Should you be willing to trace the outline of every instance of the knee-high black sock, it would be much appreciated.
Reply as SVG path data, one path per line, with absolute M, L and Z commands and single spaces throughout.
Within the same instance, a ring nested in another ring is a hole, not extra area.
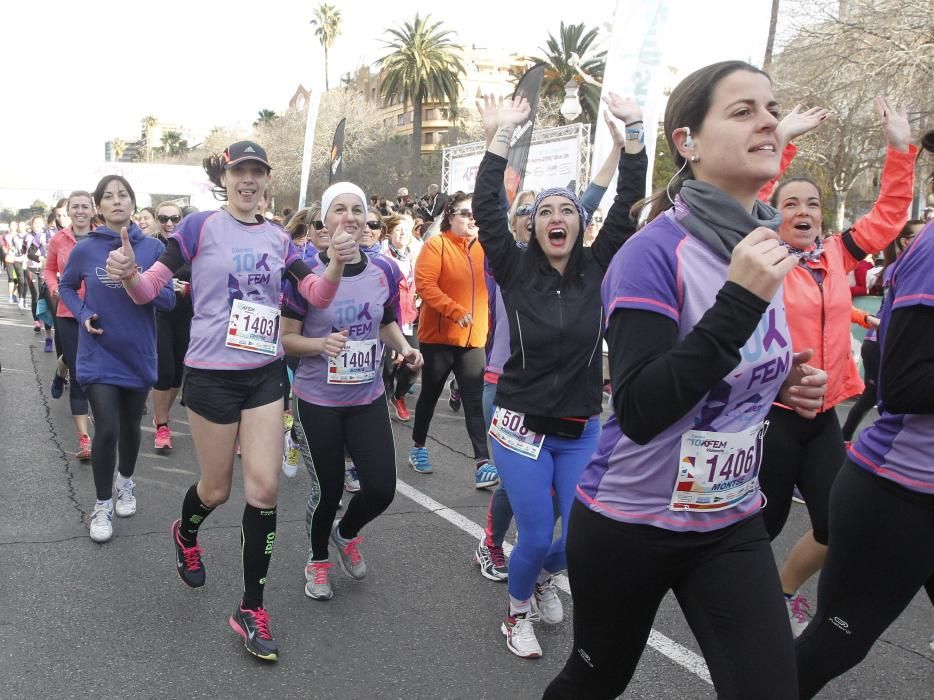
M 179 530 L 179 536 L 188 547 L 196 542 L 199 529 L 204 520 L 214 509 L 203 504 L 200 499 L 197 492 L 197 482 L 188 489 L 183 501 L 182 514 Z
M 246 609 L 256 609 L 263 606 L 263 593 L 276 535 L 277 508 L 263 509 L 246 504 L 244 509 L 241 532 L 241 545 L 244 585 L 244 590 L 242 606 Z

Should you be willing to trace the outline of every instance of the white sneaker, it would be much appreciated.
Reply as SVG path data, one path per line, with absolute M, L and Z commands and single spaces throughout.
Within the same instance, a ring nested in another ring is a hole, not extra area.
M 112 522 L 113 514 L 113 510 L 107 506 L 95 505 L 90 521 L 90 536 L 93 541 L 101 543 L 105 542 L 111 539 L 113 534 Z
M 533 622 L 536 618 L 533 613 L 519 613 L 515 615 L 507 615 L 501 627 L 502 632 L 506 638 L 507 649 L 516 655 L 523 658 L 538 658 L 542 657 L 542 651 L 534 632 Z
M 297 475 L 299 459 L 299 450 L 298 446 L 293 439 L 290 432 L 285 432 L 285 440 L 283 460 L 282 463 L 282 470 L 286 477 L 292 478 Z
M 790 599 L 786 598 L 785 602 L 794 639 L 799 636 L 809 624 L 811 618 L 809 602 L 802 594 L 797 594 Z
M 563 619 L 563 605 L 554 582 L 553 577 L 549 577 L 543 584 L 536 583 L 535 590 L 531 603 L 533 612 L 538 613 L 542 622 L 549 624 L 559 624 Z
M 135 484 L 131 479 L 125 482 L 123 489 L 115 485 L 116 492 L 115 507 L 116 515 L 120 517 L 129 517 L 134 515 L 137 510 L 137 501 L 135 495 Z
M 360 491 L 360 484 L 356 467 L 352 462 L 345 462 L 345 479 L 344 483 L 346 491 L 350 493 L 356 493 Z

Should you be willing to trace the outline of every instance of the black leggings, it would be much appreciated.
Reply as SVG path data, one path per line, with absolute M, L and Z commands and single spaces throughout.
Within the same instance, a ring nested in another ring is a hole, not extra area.
M 878 341 L 864 340 L 861 346 L 861 356 L 863 361 L 865 381 L 865 389 L 849 411 L 842 430 L 844 440 L 851 441 L 860 422 L 871 408 L 877 404 L 877 380 L 880 367 L 881 354 Z
M 627 688 L 646 645 L 658 609 L 667 592 L 672 590 L 703 652 L 719 699 L 796 699 L 793 641 L 772 551 L 759 514 L 723 529 L 710 532 L 677 532 L 612 520 L 575 501 L 571 514 L 567 544 L 568 570 L 572 593 L 574 642 L 568 662 L 543 695 L 547 700 L 616 698 Z
M 361 488 L 352 498 L 341 520 L 340 535 L 346 538 L 355 538 L 364 526 L 382 513 L 393 501 L 396 483 L 395 449 L 385 396 L 381 395 L 372 404 L 344 407 L 327 407 L 308 403 L 297 397 L 293 398 L 294 427 L 310 478 L 310 491 L 306 507 L 306 523 L 310 544 L 310 560 L 324 560 L 328 558 L 328 539 L 339 506 L 344 484 L 344 451 L 346 446 L 358 473 Z
M 832 484 L 845 458 L 845 449 L 838 418 L 834 409 L 829 409 L 812 419 L 803 418 L 791 410 L 773 406 L 768 415 L 769 426 L 765 436 L 764 451 L 759 480 L 762 491 L 767 499 L 763 514 L 766 528 L 772 540 L 781 533 L 789 513 L 794 486 L 797 485 L 806 503 L 816 542 L 827 545 L 827 512 Z
M 471 348 L 434 344 L 421 344 L 420 349 L 424 359 L 422 373 L 421 388 L 416 405 L 413 432 L 413 440 L 416 445 L 424 445 L 437 402 L 444 388 L 447 379 L 452 370 L 459 386 L 468 435 L 472 444 L 475 460 L 480 461 L 489 459 L 482 405 L 483 375 L 486 363 L 485 348 Z
M 158 360 L 158 377 L 154 389 L 162 391 L 181 387 L 184 371 L 184 360 L 189 344 L 190 334 L 191 314 L 184 312 L 156 313 L 157 350 Z
M 22 263 L 17 262 L 13 264 L 16 280 L 16 286 L 18 297 L 21 301 L 25 300 L 27 288 L 27 284 L 25 272 Z
M 60 338 L 63 350 L 62 357 L 68 369 L 69 379 L 69 402 L 72 415 L 88 415 L 88 402 L 85 390 L 76 379 L 76 358 L 78 346 L 79 332 L 78 321 L 72 317 L 57 317 L 56 322 L 57 331 L 56 336 Z
M 34 321 L 39 320 L 37 316 L 37 307 L 40 289 L 45 288 L 41 283 L 41 270 L 26 269 L 26 275 L 27 285 L 31 301 L 31 312 Z M 44 323 L 45 330 L 49 330 L 51 327 Z
M 925 583 L 934 602 L 934 545 L 934 495 L 911 491 L 891 481 L 865 471 L 847 459 L 833 487 L 830 506 L 830 545 L 819 581 L 817 610 L 810 624 L 796 642 L 800 698 L 812 698 L 829 681 L 857 665 L 867 654 L 877 639 L 902 612 Z
M 119 473 L 125 477 L 130 477 L 134 474 L 140 442 L 140 421 L 149 391 L 131 389 L 105 384 L 90 384 L 85 388 L 93 411 L 95 422 L 91 459 L 97 500 L 108 500 L 113 495 L 114 466 L 119 466 Z M 119 450 L 119 465 L 116 458 Z
M 397 364 L 393 361 L 393 352 L 388 346 L 384 346 L 383 369 L 383 377 L 386 394 L 391 399 L 397 399 L 404 398 L 411 387 L 415 382 L 421 370 L 413 370 L 404 362 Z M 412 348 L 419 348 L 417 335 L 403 335 Z

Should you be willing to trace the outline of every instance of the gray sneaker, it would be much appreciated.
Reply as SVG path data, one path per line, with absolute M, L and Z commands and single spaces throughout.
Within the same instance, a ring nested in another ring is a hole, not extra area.
M 326 560 L 324 561 L 311 561 L 306 565 L 305 572 L 306 584 L 304 590 L 307 597 L 317 600 L 329 600 L 333 597 L 333 593 L 329 578 L 329 570 L 334 566 Z
M 113 532 L 112 523 L 113 513 L 113 509 L 106 506 L 95 505 L 90 521 L 90 536 L 93 541 L 100 543 L 108 541 L 112 538 Z
M 137 510 L 137 501 L 135 495 L 135 484 L 132 480 L 128 480 L 125 484 L 123 488 L 116 487 L 115 509 L 116 515 L 120 517 L 129 517 L 134 515 Z
M 339 537 L 338 530 L 340 520 L 336 520 L 332 528 L 329 541 L 337 548 L 339 565 L 347 575 L 355 579 L 360 580 L 366 576 L 366 564 L 359 550 L 359 544 L 363 542 L 363 537 L 359 535 L 351 540 L 347 541 Z

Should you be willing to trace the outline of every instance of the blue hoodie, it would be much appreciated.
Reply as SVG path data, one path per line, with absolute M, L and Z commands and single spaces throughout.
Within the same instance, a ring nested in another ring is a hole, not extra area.
M 102 383 L 130 389 L 149 390 L 157 381 L 157 358 L 154 310 L 169 311 L 175 306 L 175 296 L 170 281 L 150 304 L 136 305 L 120 284 L 107 277 L 105 267 L 108 254 L 121 246 L 120 234 L 101 226 L 74 247 L 60 280 L 60 297 L 79 322 L 79 338 L 76 368 L 77 380 L 83 385 Z M 158 239 L 146 236 L 134 222 L 127 230 L 139 269 L 145 270 L 158 260 L 165 248 Z M 95 325 L 104 331 L 100 336 L 87 333 L 84 322 L 95 314 L 99 317 Z M 83 281 L 86 286 L 85 300 L 80 299 L 77 292 Z

